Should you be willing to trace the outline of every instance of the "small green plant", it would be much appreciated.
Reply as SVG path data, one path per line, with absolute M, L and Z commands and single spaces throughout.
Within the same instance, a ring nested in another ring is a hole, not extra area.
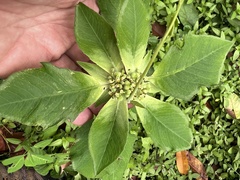
M 225 58 L 233 43 L 213 36 L 186 34 L 183 39 L 171 47 L 161 61 L 153 65 L 159 53 L 172 32 L 183 1 L 180 0 L 177 10 L 169 24 L 166 33 L 157 46 L 154 52 L 146 51 L 150 32 L 150 6 L 143 0 L 99 0 L 100 15 L 96 13 L 81 3 L 76 7 L 75 24 L 76 41 L 83 52 L 91 59 L 93 63 L 78 62 L 88 74 L 57 68 L 47 63 L 43 63 L 43 67 L 39 69 L 32 69 L 17 73 L 11 76 L 0 85 L 0 116 L 28 125 L 38 125 L 46 128 L 62 121 L 74 120 L 79 113 L 92 104 L 100 105 L 105 104 L 97 116 L 82 127 L 79 132 L 79 137 L 74 146 L 70 148 L 70 156 L 74 169 L 87 178 L 99 177 L 106 179 L 121 179 L 132 152 L 132 148 L 135 138 L 129 125 L 129 114 L 128 105 L 132 104 L 145 130 L 154 143 L 163 150 L 171 150 L 178 151 L 190 148 L 192 140 L 192 134 L 188 126 L 189 118 L 175 105 L 154 98 L 156 93 L 168 95 L 185 100 L 191 99 L 201 86 L 207 86 L 218 83 L 222 70 Z
M 71 167 L 67 168 L 61 175 L 61 166 L 64 165 L 70 161 L 69 154 L 71 145 L 75 142 L 76 132 L 79 127 L 75 126 L 70 121 L 60 125 L 55 125 L 45 129 L 44 132 L 41 127 L 37 126 L 28 126 L 22 125 L 18 127 L 14 124 L 5 119 L 1 120 L 2 124 L 0 124 L 0 134 L 2 138 L 5 142 L 0 141 L 1 153 L 2 164 L 6 166 L 9 165 L 8 172 L 9 173 L 15 172 L 24 166 L 29 167 L 33 167 L 37 172 L 43 176 L 49 174 L 53 177 L 58 178 L 64 175 L 66 175 Z M 6 157 L 10 156 L 11 157 L 5 160 L 4 156 Z M 6 142 L 6 148 L 3 147 Z M 24 133 L 20 132 L 24 129 Z

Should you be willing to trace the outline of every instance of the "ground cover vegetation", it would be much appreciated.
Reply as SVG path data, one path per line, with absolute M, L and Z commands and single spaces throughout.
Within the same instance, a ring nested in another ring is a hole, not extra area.
M 240 21 L 240 4 L 236 1 L 186 1 L 185 3 L 172 0 L 166 1 L 112 1 L 99 1 L 101 14 L 105 20 L 80 3 L 76 10 L 76 38 L 80 47 L 92 60 L 95 64 L 79 63 L 91 76 L 80 73 L 59 69 L 47 64 L 40 70 L 28 70 L 12 76 L 1 84 L 0 95 L 2 102 L 13 92 L 7 88 L 15 87 L 28 86 L 35 91 L 48 97 L 52 92 L 51 101 L 37 102 L 34 109 L 30 108 L 34 105 L 29 103 L 29 107 L 15 112 L 11 111 L 9 103 L 2 104 L 0 113 L 2 117 L 1 138 L 1 151 L 5 152 L 2 157 L 4 165 L 11 165 L 7 172 L 14 172 L 23 166 L 32 167 L 43 176 L 50 173 L 52 177 L 59 178 L 63 177 L 81 179 L 96 177 L 104 179 L 122 179 L 120 177 L 138 179 L 234 179 L 239 177 L 240 140 L 239 135 L 239 114 L 240 104 L 239 99 L 240 85 L 239 81 Z M 77 113 L 96 101 L 98 104 L 107 103 L 93 121 L 90 121 L 82 127 L 74 127 L 67 119 L 73 120 Z M 48 82 L 56 87 L 43 84 L 40 88 L 26 83 L 35 79 L 40 74 L 47 79 L 52 76 L 62 80 L 57 82 Z M 63 92 L 64 95 L 53 113 L 47 112 L 50 106 Z M 90 32 L 89 23 L 93 31 L 101 25 L 102 33 L 97 35 L 98 43 Z M 17 97 L 10 100 L 14 102 L 19 97 L 26 97 L 26 91 L 15 92 Z M 113 12 L 105 10 L 109 2 L 113 3 Z M 61 165 L 72 162 L 62 173 Z M 127 103 L 133 104 L 135 108 L 127 109 Z M 188 78 L 189 83 L 180 83 L 184 78 Z M 95 52 L 88 51 L 95 44 Z M 81 102 L 73 108 L 76 99 Z M 111 46 L 111 51 L 106 52 L 107 46 Z M 178 66 L 174 61 L 180 57 Z M 96 52 L 102 53 L 100 60 Z M 150 34 L 150 21 L 153 26 Z M 190 70 L 184 67 L 190 64 Z M 119 46 L 113 46 L 117 41 Z M 188 76 L 195 74 L 196 78 Z M 130 59 L 136 63 L 129 63 Z M 75 96 L 66 96 L 71 93 Z M 113 55 L 115 59 L 109 60 Z M 11 158 L 5 159 L 10 154 Z M 134 88 L 129 84 L 135 84 Z M 80 30 L 79 26 L 85 27 Z M 134 25 L 130 28 L 129 24 Z M 107 138 L 111 137 L 112 141 Z

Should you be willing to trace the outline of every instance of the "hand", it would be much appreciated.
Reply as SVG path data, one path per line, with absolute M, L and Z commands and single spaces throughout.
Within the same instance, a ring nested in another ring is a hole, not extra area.
M 41 67 L 40 62 L 50 62 L 59 67 L 69 68 L 73 70 L 79 70 L 79 66 L 74 62 L 77 60 L 81 60 L 85 61 L 89 59 L 79 50 L 75 42 L 74 33 L 74 9 L 76 4 L 82 1 L 76 0 L 21 0 L 0 0 L 0 69 L 0 78 L 5 78 L 14 72 L 29 68 Z M 90 107 L 80 114 L 74 122 L 76 124 L 81 125 L 86 121 L 92 117 L 92 112 L 96 113 L 94 108 Z M 85 4 L 96 11 L 98 10 L 95 0 L 82 0 Z

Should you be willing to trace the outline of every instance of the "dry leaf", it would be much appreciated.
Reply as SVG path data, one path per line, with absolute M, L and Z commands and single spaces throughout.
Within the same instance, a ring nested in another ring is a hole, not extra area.
M 204 166 L 200 160 L 199 160 L 193 155 L 189 152 L 187 150 L 187 156 L 189 165 L 193 171 L 201 175 L 200 176 L 198 179 L 199 180 L 208 180 Z
M 235 114 L 234 111 L 233 111 L 229 109 L 225 109 L 227 114 L 233 118 L 233 119 L 237 119 Z
M 8 153 L 6 152 L 10 153 L 10 156 L 14 156 L 19 155 L 24 153 L 24 150 L 21 150 L 17 152 L 15 152 L 15 150 L 17 146 L 17 145 L 9 143 L 8 142 L 8 146 L 5 140 L 5 138 L 14 138 L 19 139 L 23 141 L 24 139 L 23 132 L 15 132 L 10 129 L 8 129 L 1 127 L 0 130 L 0 153 Z
M 196 179 L 198 180 L 208 180 L 208 177 L 206 176 L 201 177 L 201 176 Z
M 180 173 L 181 174 L 187 175 L 185 174 L 187 174 L 189 170 L 189 166 L 187 154 L 187 151 L 180 151 L 176 153 L 176 161 L 178 170 Z
M 0 138 L 0 153 L 7 151 L 8 149 L 6 145 L 5 141 L 1 135 Z
M 160 25 L 159 23 L 155 22 L 152 26 L 152 34 L 155 36 L 157 36 L 161 38 L 162 37 L 163 37 L 166 31 L 166 26 L 164 25 Z
M 232 117 L 236 119 L 240 119 L 240 99 L 237 94 L 232 93 L 229 97 L 225 98 L 224 105 L 227 113 Z

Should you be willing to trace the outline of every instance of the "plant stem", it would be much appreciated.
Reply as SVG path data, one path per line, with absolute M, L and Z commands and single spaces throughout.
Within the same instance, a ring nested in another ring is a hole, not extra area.
M 162 39 L 161 41 L 160 39 L 160 41 L 155 49 L 151 59 L 150 60 L 140 78 L 136 85 L 136 87 L 131 94 L 128 99 L 128 102 L 130 102 L 133 98 L 135 94 L 136 93 L 139 86 L 142 82 L 144 78 L 148 72 L 156 58 L 158 54 L 158 53 L 163 46 L 165 42 L 171 31 L 172 30 L 178 15 L 182 5 L 184 1 L 185 0 L 179 0 L 178 6 L 175 14 L 171 22 L 171 23 L 168 28 Z

